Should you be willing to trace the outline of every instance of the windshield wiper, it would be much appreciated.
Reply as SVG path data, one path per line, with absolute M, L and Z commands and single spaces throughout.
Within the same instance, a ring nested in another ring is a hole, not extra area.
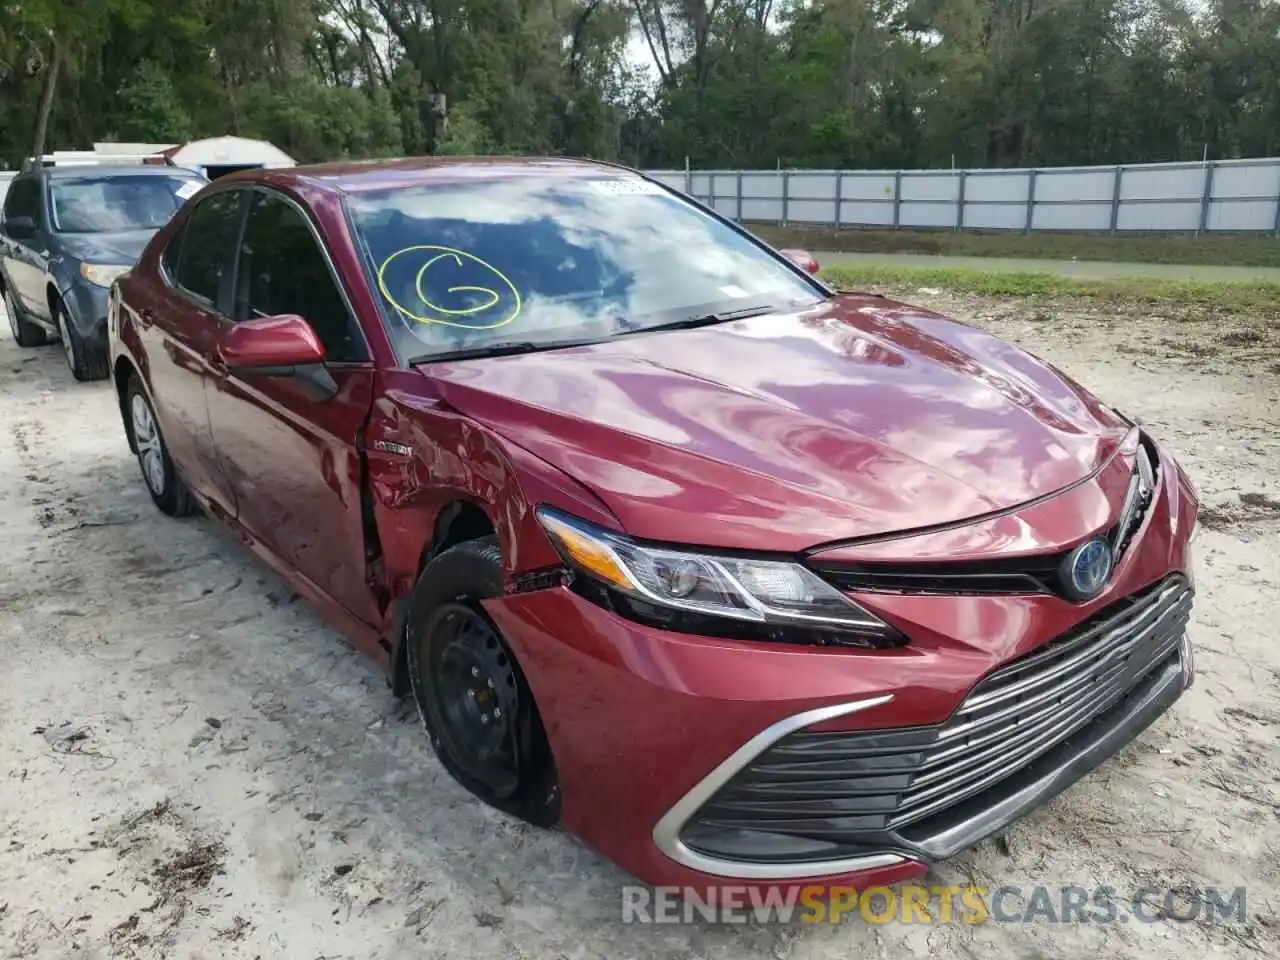
M 407 365 L 414 365 L 450 361 L 504 356 L 594 344 L 601 341 L 597 338 L 584 338 L 580 339 L 556 341 L 499 341 L 483 345 L 444 351 L 412 357 L 407 360 Z
M 776 311 L 772 305 L 762 304 L 735 310 L 692 316 L 677 320 L 622 332 L 617 336 L 627 336 L 660 331 L 691 329 L 759 316 Z
M 502 341 L 411 357 L 406 361 L 409 366 L 422 364 L 513 355 L 597 344 L 613 338 L 659 331 L 689 329 L 706 326 L 763 315 L 776 311 L 772 305 L 762 304 L 736 310 L 693 316 L 661 324 L 619 332 L 608 338 L 584 338 L 556 341 Z

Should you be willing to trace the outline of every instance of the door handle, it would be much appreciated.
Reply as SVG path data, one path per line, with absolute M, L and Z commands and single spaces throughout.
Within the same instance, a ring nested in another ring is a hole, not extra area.
M 150 308 L 143 308 L 137 311 L 136 316 L 143 327 L 148 327 L 154 325 L 155 321 L 155 314 Z
M 228 367 L 226 362 L 220 351 L 215 347 L 208 356 L 208 364 L 211 370 L 216 374 L 220 376 L 227 374 Z

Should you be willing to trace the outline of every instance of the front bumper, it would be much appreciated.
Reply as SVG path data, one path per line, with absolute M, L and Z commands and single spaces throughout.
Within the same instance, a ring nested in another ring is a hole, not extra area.
M 1163 483 L 1138 536 L 1099 598 L 1079 605 L 1051 595 L 916 596 L 862 593 L 855 598 L 911 638 L 909 646 L 888 650 L 807 647 L 721 640 L 665 632 L 622 619 L 561 586 L 508 596 L 486 604 L 523 665 L 549 735 L 560 781 L 564 824 L 604 854 L 648 883 L 705 888 L 722 885 L 867 886 L 904 880 L 998 830 L 1059 792 L 1119 750 L 1171 705 L 1192 678 L 1186 631 L 1191 589 L 1188 537 L 1196 508 L 1178 483 Z
M 1172 576 L 1049 644 L 983 678 L 944 724 L 888 731 L 811 733 L 806 722 L 761 745 L 694 808 L 664 819 L 655 833 L 661 847 L 694 855 L 698 861 L 756 862 L 762 870 L 779 861 L 796 870 L 803 863 L 847 862 L 889 852 L 929 861 L 946 858 L 999 830 L 1022 813 L 1052 797 L 1129 742 L 1180 695 L 1186 682 L 1186 630 L 1191 608 L 1191 589 L 1182 576 Z

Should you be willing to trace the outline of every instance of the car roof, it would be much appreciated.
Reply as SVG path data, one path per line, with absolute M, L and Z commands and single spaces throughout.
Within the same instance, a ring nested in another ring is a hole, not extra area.
M 318 164 L 238 172 L 221 179 L 228 181 L 268 182 L 281 187 L 304 181 L 346 193 L 356 193 L 372 190 L 460 182 L 477 179 L 513 179 L 523 177 L 599 178 L 640 175 L 629 168 L 603 162 L 555 157 L 457 157 L 429 156 L 392 159 Z
M 63 166 L 53 166 L 43 167 L 41 171 L 51 179 L 77 178 L 106 179 L 114 176 L 161 175 L 186 175 L 197 178 L 203 179 L 199 173 L 185 168 L 165 165 L 149 164 L 71 164 Z

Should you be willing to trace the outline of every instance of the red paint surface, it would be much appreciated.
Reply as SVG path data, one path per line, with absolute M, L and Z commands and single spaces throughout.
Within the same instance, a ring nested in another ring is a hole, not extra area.
M 532 513 L 542 503 L 639 537 L 711 547 L 787 552 L 818 549 L 830 560 L 972 559 L 1060 550 L 1113 523 L 1132 467 L 1128 423 L 1051 366 L 981 331 L 923 310 L 868 296 L 840 296 L 810 310 L 545 353 L 405 368 L 398 367 L 346 224 L 339 192 L 478 176 L 592 172 L 584 164 L 412 161 L 238 174 L 218 181 L 215 190 L 262 182 L 285 192 L 309 210 L 364 330 L 372 360 L 331 368 L 338 394 L 314 400 L 295 379 L 241 377 L 227 365 L 234 356 L 304 360 L 316 346 L 296 319 L 270 318 L 240 327 L 169 287 L 158 268 L 159 253 L 191 207 L 159 234 L 121 286 L 112 361 L 143 380 L 178 468 L 199 500 L 389 670 L 395 645 L 394 604 L 411 590 L 443 510 L 463 501 L 485 512 L 498 535 L 509 575 L 559 562 Z M 1187 539 L 1198 509 L 1188 483 L 1164 454 L 1157 500 L 1105 593 L 1079 606 L 1051 596 L 917 597 L 866 594 L 856 598 L 910 637 L 907 648 L 879 652 L 725 641 L 666 633 L 620 619 L 560 587 L 507 597 L 487 605 L 520 659 L 546 722 L 563 787 L 564 819 L 586 841 L 649 882 L 706 884 L 709 880 L 669 861 L 651 844 L 652 825 L 680 796 L 749 738 L 779 719 L 819 706 L 892 692 L 893 701 L 834 723 L 852 728 L 928 724 L 944 720 L 983 674 L 1056 636 L 1108 603 L 1175 570 L 1190 572 Z M 360 496 L 366 489 L 382 555 L 370 564 Z M 891 881 L 922 870 L 908 864 L 856 878 L 823 878 L 829 883 Z M 409 456 L 377 447 L 380 440 L 412 449 Z

